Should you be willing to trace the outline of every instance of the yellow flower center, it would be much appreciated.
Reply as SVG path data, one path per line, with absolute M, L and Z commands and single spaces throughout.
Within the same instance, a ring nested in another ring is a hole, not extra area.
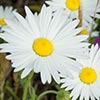
M 73 11 L 78 10 L 80 6 L 80 0 L 66 0 L 66 2 L 65 3 L 67 8 Z
M 0 25 L 2 26 L 6 26 L 7 25 L 4 18 L 1 18 L 0 21 Z
M 89 34 L 88 30 L 84 29 L 81 31 L 82 36 L 83 35 L 88 35 Z
M 97 75 L 94 69 L 87 67 L 85 69 L 84 67 L 79 75 L 81 81 L 87 84 L 90 84 L 96 81 L 97 77 Z
M 39 38 L 35 40 L 32 46 L 33 49 L 35 53 L 39 55 L 40 56 L 44 57 L 48 56 L 52 54 L 53 50 L 54 49 L 52 44 L 51 41 L 47 40 L 49 39 L 41 38 Z

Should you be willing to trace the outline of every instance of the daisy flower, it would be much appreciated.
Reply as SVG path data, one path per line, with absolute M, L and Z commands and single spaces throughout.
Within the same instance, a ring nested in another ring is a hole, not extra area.
M 33 14 L 28 7 L 25 6 L 26 18 L 24 18 L 20 15 L 18 13 L 14 13 L 14 14 L 18 20 L 17 24 L 10 21 L 6 20 L 8 27 L 5 27 L 3 28 L 5 32 L 4 34 L 0 34 L 0 37 L 9 43 L 1 44 L 0 46 L 1 50 L 0 52 L 7 52 L 12 53 L 6 57 L 8 59 L 12 61 L 12 67 L 16 68 L 15 69 L 14 72 L 24 69 L 21 75 L 21 78 L 23 78 L 27 76 L 33 69 L 35 73 L 39 73 L 40 72 L 41 79 L 43 84 L 47 83 L 46 82 L 50 83 L 51 81 L 51 75 L 58 84 L 60 82 L 59 73 L 61 70 L 63 73 L 65 65 L 71 66 L 74 62 L 69 58 L 72 57 L 76 58 L 79 57 L 83 57 L 84 48 L 88 46 L 89 44 L 83 42 L 89 37 L 86 35 L 76 35 L 83 29 L 79 28 L 76 28 L 79 22 L 79 20 L 76 20 L 69 22 L 69 19 L 67 19 L 67 16 L 63 16 L 63 9 L 62 11 L 58 11 L 53 14 L 52 10 L 44 5 L 39 15 L 34 15 Z M 63 17 L 63 21 L 62 19 Z
M 82 60 L 84 59 L 78 59 L 76 60 L 78 64 L 77 65 L 77 71 L 71 71 L 71 77 L 67 75 L 64 75 L 62 80 L 61 78 L 61 83 L 63 83 L 61 87 L 64 88 L 66 89 L 64 90 L 72 90 L 70 96 L 71 98 L 72 96 L 72 100 L 77 100 L 79 97 L 79 100 L 99 100 L 100 98 L 100 50 L 98 45 L 97 43 L 94 47 L 94 43 L 90 49 L 90 52 L 88 54 L 90 58 L 88 60 L 86 59 Z M 80 63 L 80 67 L 79 65 Z
M 2 27 L 7 25 L 6 20 L 5 22 L 6 18 L 8 20 L 13 20 L 14 21 L 15 20 L 15 16 L 14 16 L 13 12 L 16 12 L 16 8 L 15 10 L 11 7 L 5 7 L 5 8 L 2 6 L 0 6 L 0 26 Z
M 94 13 L 96 12 L 95 16 L 96 18 L 100 18 L 100 14 L 97 13 L 100 12 L 100 5 L 98 4 L 97 10 L 96 8 L 98 0 L 92 0 L 92 2 L 89 0 L 46 0 L 46 3 L 49 5 L 53 6 L 53 8 L 57 9 L 62 8 L 66 10 L 68 14 L 69 12 L 71 16 L 71 17 L 78 18 L 79 16 L 78 12 L 82 11 L 81 12 L 80 16 L 81 14 L 82 16 L 82 23 L 86 25 L 89 23 L 92 23 L 93 19 L 91 18 L 94 17 Z
M 89 26 L 81 25 L 83 26 L 83 30 L 79 33 L 85 35 L 89 35 L 91 32 L 91 37 L 98 37 L 99 35 L 99 31 L 94 31 L 92 30 L 96 28 L 96 24 L 95 22 L 93 26 L 90 24 L 87 25 Z

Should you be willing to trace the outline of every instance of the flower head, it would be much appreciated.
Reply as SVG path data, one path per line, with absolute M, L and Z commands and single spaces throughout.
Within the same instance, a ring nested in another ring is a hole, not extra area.
M 3 8 L 3 6 L 0 6 L 0 26 L 2 26 L 2 27 L 7 25 L 6 20 L 5 22 L 6 18 L 8 20 L 15 20 L 15 16 L 14 16 L 13 12 L 16 12 L 16 8 L 14 11 L 12 7 L 7 7 Z
M 99 35 L 99 31 L 92 31 L 96 28 L 97 24 L 95 22 L 92 26 L 91 24 L 86 25 L 82 25 L 83 27 L 83 29 L 80 33 L 80 34 L 87 35 L 91 34 L 91 37 L 98 37 Z
M 71 57 L 76 58 L 83 57 L 84 47 L 86 47 L 90 44 L 82 42 L 89 37 L 85 35 L 76 35 L 83 29 L 79 28 L 76 28 L 79 22 L 79 20 L 70 21 L 67 17 L 68 16 L 63 16 L 63 10 L 58 11 L 53 14 L 54 13 L 51 9 L 50 7 L 47 7 L 44 5 L 39 15 L 33 15 L 33 14 L 28 7 L 25 7 L 26 15 L 28 17 L 24 18 L 20 15 L 18 13 L 14 13 L 14 14 L 18 20 L 17 24 L 7 20 L 7 24 L 9 28 L 4 27 L 3 30 L 4 28 L 5 33 L 0 35 L 1 39 L 2 38 L 9 43 L 1 44 L 0 47 L 2 49 L 0 52 L 10 52 L 11 54 L 6 57 L 7 59 L 11 60 L 13 64 L 11 66 L 15 68 L 14 72 L 24 69 L 22 73 L 21 78 L 23 78 L 27 76 L 33 69 L 34 71 L 34 72 L 38 73 L 40 72 L 41 79 L 43 83 L 47 83 L 46 82 L 50 83 L 51 81 L 51 75 L 58 84 L 60 82 L 59 73 L 65 71 L 64 69 L 66 66 L 66 65 L 70 66 L 73 64 L 73 60 L 69 58 Z M 63 17 L 63 21 L 62 19 Z
M 76 68 L 77 68 L 77 71 L 71 71 L 72 73 L 71 72 L 71 77 L 65 75 L 63 79 L 62 78 L 61 83 L 63 83 L 62 88 L 65 88 L 65 90 L 72 90 L 70 96 L 71 98 L 72 96 L 72 100 L 76 100 L 79 97 L 80 100 L 95 100 L 95 99 L 99 100 L 100 96 L 100 84 L 99 86 L 100 82 L 100 49 L 98 49 L 98 44 L 94 45 L 96 46 L 92 45 L 91 49 L 90 47 L 89 57 L 91 58 L 87 59 L 78 59 L 77 60 L 76 59 L 77 63 L 79 63 Z
M 56 9 L 62 8 L 66 10 L 68 14 L 69 12 L 71 16 L 71 17 L 76 18 L 80 17 L 79 16 L 79 12 L 81 11 L 82 19 L 82 24 L 87 25 L 90 23 L 92 23 L 93 19 L 92 16 L 93 18 L 95 14 L 95 18 L 100 18 L 100 15 L 97 13 L 100 12 L 100 7 L 99 3 L 97 7 L 98 0 L 92 0 L 92 2 L 88 0 L 46 0 L 46 3 L 52 6 Z M 95 13 L 96 11 L 96 15 Z

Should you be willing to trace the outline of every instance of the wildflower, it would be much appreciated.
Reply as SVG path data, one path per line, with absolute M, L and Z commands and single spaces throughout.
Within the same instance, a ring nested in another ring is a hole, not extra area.
M 49 5 L 54 7 L 56 9 L 54 10 L 62 8 L 66 10 L 67 13 L 70 13 L 70 16 L 74 18 L 78 18 L 79 17 L 79 13 L 82 13 L 80 14 L 82 18 L 81 17 L 82 23 L 82 24 L 87 25 L 89 24 L 87 23 L 92 23 L 94 15 L 95 15 L 95 18 L 100 18 L 100 15 L 98 14 L 100 11 L 100 7 L 99 3 L 98 6 L 97 6 L 98 0 L 92 0 L 92 3 L 90 0 L 86 1 L 88 0 L 46 0 L 46 3 Z M 95 13 L 96 11 L 96 15 Z M 96 8 L 97 7 L 97 10 Z
M 0 6 L 0 26 L 2 27 L 7 25 L 6 20 L 5 22 L 6 18 L 8 20 L 13 20 L 11 21 L 15 20 L 15 16 L 14 16 L 13 12 L 16 12 L 16 8 L 14 11 L 12 7 L 7 7 L 3 8 L 3 6 Z
M 96 24 L 95 22 L 92 27 L 91 23 L 90 25 L 89 23 L 88 26 L 82 25 L 83 27 L 83 29 L 80 34 L 87 35 L 91 34 L 91 37 L 98 37 L 99 35 L 99 31 L 93 31 L 94 28 L 95 30 Z
M 100 82 L 100 49 L 98 49 L 98 44 L 94 45 L 96 46 L 92 45 L 91 49 L 90 47 L 90 52 L 88 53 L 90 58 L 88 59 L 78 59 L 76 60 L 78 64 L 79 63 L 76 68 L 77 68 L 77 71 L 71 71 L 71 77 L 67 75 L 64 75 L 62 81 L 61 79 L 61 83 L 63 83 L 61 87 L 64 88 L 66 89 L 64 90 L 72 90 L 70 96 L 71 98 L 72 96 L 72 100 L 77 100 L 75 99 L 79 98 L 79 100 L 95 100 L 95 99 L 99 100 L 100 96 L 100 84 L 99 86 Z M 79 65 L 80 63 L 80 67 Z
M 0 52 L 7 52 L 12 53 L 6 57 L 8 59 L 12 61 L 12 67 L 16 68 L 15 69 L 14 71 L 16 72 L 21 70 L 24 69 L 21 75 L 21 78 L 23 78 L 27 76 L 33 69 L 35 73 L 39 73 L 40 72 L 41 79 L 43 84 L 47 82 L 50 83 L 51 81 L 51 75 L 58 84 L 60 82 L 59 73 L 65 71 L 64 69 L 66 65 L 71 66 L 71 65 L 73 62 L 73 60 L 69 58 L 72 57 L 74 58 L 81 57 L 82 59 L 83 55 L 84 47 L 86 47 L 90 44 L 82 42 L 88 38 L 88 36 L 86 35 L 76 35 L 83 29 L 79 28 L 76 28 L 79 22 L 79 20 L 76 20 L 69 22 L 69 19 L 67 19 L 67 16 L 63 16 L 63 10 L 55 12 L 54 16 L 53 13 L 50 7 L 47 7 L 44 5 L 39 15 L 34 15 L 32 13 L 28 7 L 25 7 L 26 15 L 27 16 L 25 19 L 20 15 L 17 13 L 14 14 L 18 20 L 17 24 L 7 20 L 7 24 L 9 28 L 4 27 L 5 34 L 0 34 L 0 37 L 9 43 L 1 44 L 0 47 L 2 49 Z M 62 19 L 63 17 L 63 21 Z

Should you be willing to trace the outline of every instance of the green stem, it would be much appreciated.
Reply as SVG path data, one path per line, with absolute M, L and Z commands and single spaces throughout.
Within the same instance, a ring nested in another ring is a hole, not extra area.
M 57 94 L 58 92 L 53 90 L 50 90 L 46 91 L 42 93 L 38 96 L 37 100 L 38 100 L 42 99 L 40 98 L 47 94 L 54 93 L 52 94 Z
M 5 86 L 5 89 L 9 91 L 11 95 L 16 99 L 14 100 L 20 100 L 17 96 L 15 92 L 12 90 L 13 89 L 7 86 Z
M 36 97 L 35 90 L 32 86 L 32 82 L 29 87 L 29 95 L 30 93 L 31 100 L 35 100 Z
M 26 83 L 24 87 L 24 91 L 22 100 L 27 100 L 27 95 L 29 86 L 29 82 L 30 83 L 33 76 L 33 70 L 29 75 L 27 79 Z

